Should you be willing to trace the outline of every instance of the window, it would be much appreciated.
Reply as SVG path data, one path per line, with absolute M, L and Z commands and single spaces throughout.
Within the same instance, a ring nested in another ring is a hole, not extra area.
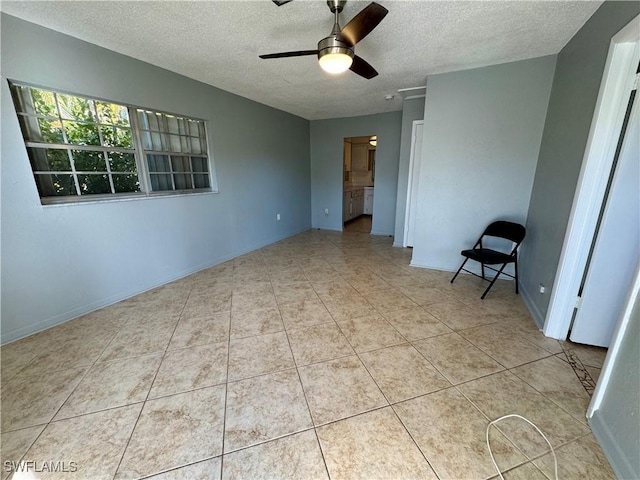
M 10 87 L 37 187 L 43 204 L 129 196 L 211 191 L 211 172 L 209 167 L 205 121 L 81 96 L 10 83 Z

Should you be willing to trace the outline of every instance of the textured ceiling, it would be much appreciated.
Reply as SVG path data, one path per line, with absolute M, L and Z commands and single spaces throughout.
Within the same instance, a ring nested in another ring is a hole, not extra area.
M 356 53 L 378 69 L 380 75 L 368 81 L 350 72 L 337 76 L 324 73 L 313 56 L 260 61 L 257 55 L 282 51 L 315 49 L 318 41 L 331 32 L 332 16 L 324 0 L 296 0 L 278 8 L 269 0 L 255 1 L 1 1 L 0 8 L 4 12 L 184 75 L 203 82 L 311 120 L 369 114 L 402 109 L 398 89 L 424 85 L 428 75 L 520 60 L 558 53 L 600 5 L 602 1 L 411 1 L 377 0 L 390 10 L 382 23 L 356 47 Z M 340 20 L 343 25 L 370 2 L 348 1 Z M 390 93 L 396 96 L 390 101 L 383 98 Z

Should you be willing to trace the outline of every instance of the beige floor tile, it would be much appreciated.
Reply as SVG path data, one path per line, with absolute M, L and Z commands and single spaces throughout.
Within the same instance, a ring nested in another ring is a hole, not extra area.
M 169 350 L 227 341 L 229 339 L 230 323 L 230 312 L 220 312 L 202 317 L 197 317 L 181 318 L 172 337 Z
M 236 293 L 234 292 L 232 300 L 232 312 L 243 310 L 266 308 L 277 308 L 276 296 L 272 293 L 256 293 L 252 292 L 248 293 Z
M 264 308 L 245 310 L 234 310 L 231 317 L 231 338 L 233 339 L 278 332 L 283 331 L 284 327 L 281 315 L 279 309 L 271 307 L 269 308 Z
M 558 446 L 578 438 L 589 432 L 589 428 L 574 418 L 512 373 L 507 371 L 469 382 L 456 387 L 489 418 L 493 420 L 504 415 L 515 413 L 525 417 L 537 425 L 549 439 L 552 445 Z M 525 422 L 519 419 L 509 418 L 499 423 L 499 429 L 530 458 L 534 458 L 548 450 L 548 446 L 535 430 Z
M 293 264 L 290 268 L 279 270 L 271 270 L 269 276 L 274 287 L 283 287 L 286 285 L 295 284 L 299 282 L 306 282 L 308 281 L 301 268 L 298 267 L 295 259 L 290 260 Z M 277 288 L 276 293 L 277 295 Z
M 334 321 L 329 312 L 321 301 L 319 300 L 305 300 L 297 302 L 280 304 L 280 310 L 286 330 L 297 328 L 307 327 L 320 324 L 333 323 Z
M 305 278 L 304 281 L 294 282 L 296 283 L 280 284 L 273 287 L 278 304 L 297 302 L 305 300 L 318 300 L 319 298 L 317 294 L 309 282 Z
M 315 426 L 344 418 L 380 407 L 387 404 L 386 400 L 361 362 L 356 356 L 352 356 L 299 368 L 299 372 Z
M 131 319 L 128 324 L 123 327 L 107 347 L 98 361 L 107 361 L 145 355 L 164 351 L 167 347 L 176 327 L 177 319 L 170 318 L 165 320 L 153 322 L 139 322 Z
M 81 369 L 61 370 L 45 373 L 26 376 L 21 374 L 6 384 L 2 389 L 1 407 L 2 419 L 2 432 L 33 426 L 49 422 L 81 380 L 87 369 Z
M 182 318 L 198 317 L 209 316 L 214 313 L 218 312 L 229 311 L 231 306 L 231 295 L 228 291 L 224 293 L 217 293 L 212 295 L 207 293 L 200 295 L 192 295 L 187 302 L 181 315 Z
M 490 317 L 483 313 L 475 311 L 456 300 L 430 304 L 424 306 L 425 310 L 431 314 L 451 328 L 456 331 L 479 326 L 497 322 L 496 318 Z
M 409 435 L 391 408 L 387 407 L 343 420 L 318 428 L 318 435 L 329 471 L 332 479 L 430 479 L 437 480 L 436 476 L 426 460 Z
M 417 306 L 413 301 L 399 291 L 387 286 L 385 289 L 373 290 L 363 293 L 363 297 L 379 312 L 383 313 L 396 311 Z
M 115 478 L 126 479 L 154 474 L 222 454 L 222 445 L 224 418 L 225 386 L 216 386 L 152 400 L 146 402 L 132 435 Z
M 68 470 L 72 468 L 71 462 L 75 462 L 76 471 L 65 474 L 58 472 L 43 472 L 38 474 L 38 480 L 71 478 L 76 479 L 111 480 L 115 473 L 142 406 L 138 404 L 90 414 L 50 423 L 24 457 L 42 461 L 47 460 L 64 462 Z
M 362 275 L 346 276 L 345 278 L 349 284 L 361 294 L 366 294 L 373 291 L 392 288 L 385 280 L 374 274 L 370 273 L 367 275 Z
M 504 366 L 510 368 L 547 357 L 551 355 L 551 353 L 523 339 L 521 335 L 513 330 L 509 325 L 498 323 L 469 329 L 459 332 L 463 337 Z
M 50 346 L 35 357 L 20 373 L 22 375 L 28 375 L 57 370 L 86 367 L 91 365 L 97 360 L 114 337 L 115 333 L 111 332 L 101 332 L 94 335 L 70 335 L 62 341 L 56 341 L 55 345 Z
M 374 314 L 376 313 L 375 309 L 361 297 L 357 296 L 354 296 L 349 298 L 340 300 L 323 301 L 326 307 L 335 321 L 342 321 Z
M 146 398 L 163 356 L 159 353 L 156 354 L 128 359 L 97 363 L 89 371 L 56 415 L 56 420 L 75 416 L 144 401 Z
M 454 385 L 497 372 L 505 369 L 501 365 L 456 333 L 451 333 L 418 341 L 413 343 L 417 350 L 421 353 Z
M 420 307 L 415 307 L 407 309 L 383 314 L 383 317 L 397 329 L 407 340 L 414 341 L 430 337 L 453 332 L 450 328 Z
M 262 442 L 305 430 L 312 426 L 311 419 L 298 375 L 294 369 L 252 378 L 228 384 L 224 448 L 225 453 Z
M 440 302 L 453 300 L 453 297 L 439 289 L 432 286 L 419 284 L 413 284 L 403 287 L 402 286 L 399 290 L 414 302 L 419 305 L 426 305 Z
M 291 330 L 288 333 L 289 340 L 297 366 L 324 361 L 340 357 L 351 355 L 355 353 L 353 349 L 335 322 L 331 321 L 331 323 L 322 324 L 309 327 Z
M 617 478 L 613 471 L 600 447 L 591 433 L 577 440 L 566 445 L 562 446 L 555 450 L 558 462 L 558 477 L 564 479 L 613 480 Z M 550 453 L 532 462 L 540 468 L 549 479 L 554 479 L 554 465 L 552 456 Z
M 486 449 L 485 434 L 488 421 L 477 409 L 453 387 L 400 403 L 393 407 L 413 437 L 440 479 L 487 478 L 493 475 L 495 471 Z M 497 432 L 492 437 L 492 449 L 497 462 L 501 469 L 508 469 L 526 460 L 513 444 Z
M 543 333 L 540 331 L 532 318 L 522 316 L 508 319 L 501 322 L 502 324 L 507 325 L 515 333 L 519 335 L 524 339 L 545 350 L 553 354 L 563 353 L 563 351 L 559 341 L 549 337 L 545 337 Z
M 547 478 L 533 463 L 529 462 L 502 473 L 504 480 L 547 480 Z M 491 480 L 499 480 L 499 477 L 496 473 L 496 476 L 492 477 Z
M 564 344 L 565 348 L 572 349 L 576 354 L 584 366 L 602 368 L 608 350 L 605 348 L 579 344 L 571 342 L 565 342 Z
M 164 357 L 158 371 L 149 395 L 152 398 L 220 384 L 226 382 L 227 370 L 228 344 L 223 342 L 209 344 L 201 346 L 169 351 Z
M 298 479 L 302 480 L 313 479 L 328 479 L 327 472 L 314 430 L 308 430 L 303 432 L 292 435 L 228 454 L 224 456 L 223 479 Z
M 531 318 L 530 314 L 526 308 L 520 296 L 513 293 L 513 291 L 507 295 L 492 295 L 493 288 L 484 300 L 476 297 L 460 300 L 473 310 L 480 312 L 497 319 L 511 319 L 523 317 L 527 318 Z
M 360 358 L 390 403 L 394 403 L 445 388 L 452 386 L 412 345 L 404 344 L 361 354 Z
M 591 377 L 592 377 L 593 381 L 597 383 L 601 372 L 600 368 L 586 366 L 585 368 Z
M 405 343 L 406 339 L 388 322 L 380 314 L 375 314 L 362 317 L 340 321 L 338 323 L 343 333 L 356 352 L 363 352 L 398 344 Z
M 591 398 L 576 375 L 572 367 L 568 364 L 553 356 L 510 370 L 516 375 L 576 418 L 584 423 L 586 422 L 586 411 Z
M 295 366 L 290 346 L 285 332 L 268 334 L 240 339 L 231 340 L 229 346 L 229 363 L 228 376 L 231 381 L 286 369 Z
M 219 456 L 212 459 L 199 462 L 183 467 L 178 468 L 156 475 L 146 478 L 149 480 L 219 480 L 221 477 L 221 469 L 222 457 Z
M 0 478 L 3 480 L 9 476 L 11 470 L 16 470 L 11 468 L 7 469 L 7 462 L 13 462 L 8 465 L 16 465 L 31 446 L 44 429 L 46 425 L 32 427 L 1 434 L 1 446 L 0 450 L 1 454 L 2 468 Z
M 354 295 L 358 293 L 345 279 L 339 276 L 324 281 L 314 282 L 310 282 L 317 293 L 323 301 L 329 301 L 336 298 L 342 298 L 349 295 Z

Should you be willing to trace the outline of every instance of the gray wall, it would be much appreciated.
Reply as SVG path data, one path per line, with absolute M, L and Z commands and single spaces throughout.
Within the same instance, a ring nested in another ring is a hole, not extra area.
M 611 38 L 640 12 L 640 2 L 605 2 L 587 22 L 558 55 L 556 70 L 544 130 L 527 219 L 528 238 L 521 251 L 521 284 L 525 299 L 539 326 L 543 324 L 546 316 L 577 183 Z M 540 282 L 547 287 L 545 295 L 536 292 Z
M 460 249 L 471 247 L 487 224 L 499 218 L 525 223 L 555 65 L 555 55 L 535 59 L 428 77 L 424 119 L 424 131 L 412 265 L 445 270 L 456 270 L 461 262 Z
M 640 341 L 640 297 L 636 296 L 633 306 L 631 317 L 612 367 L 611 375 L 608 380 L 606 390 L 598 410 L 594 412 L 590 422 L 592 429 L 609 460 L 618 478 L 640 478 Z
M 396 196 L 402 113 L 399 111 L 380 114 L 356 117 L 311 121 L 311 222 L 313 228 L 317 228 L 342 231 L 343 174 L 343 140 L 347 137 L 377 135 L 375 182 L 372 234 L 393 235 L 395 222 Z M 324 215 L 325 208 L 329 208 L 329 215 Z
M 403 100 L 401 142 L 398 169 L 398 183 L 397 187 L 395 229 L 394 246 L 402 246 L 404 234 L 408 181 L 410 159 L 413 121 L 423 119 L 424 113 L 425 98 Z
M 1 27 L 2 67 L 1 99 L 2 103 L 1 227 L 2 295 L 2 342 L 10 341 L 310 228 L 310 196 L 309 121 L 262 105 L 173 73 L 3 14 Z M 220 193 L 49 207 L 41 206 L 9 92 L 7 78 L 82 94 L 206 119 Z M 276 221 L 276 213 L 281 213 L 282 221 Z

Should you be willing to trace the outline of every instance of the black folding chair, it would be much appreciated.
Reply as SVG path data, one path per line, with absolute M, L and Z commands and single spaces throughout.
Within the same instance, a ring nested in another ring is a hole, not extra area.
M 525 227 L 519 224 L 505 221 L 497 221 L 490 224 L 484 231 L 472 249 L 460 251 L 462 256 L 466 257 L 462 264 L 450 282 L 453 283 L 459 273 L 463 270 L 487 281 L 491 282 L 480 298 L 483 299 L 501 274 L 515 279 L 515 293 L 518 294 L 518 278 L 517 251 L 519 246 L 525 237 L 526 231 Z M 509 240 L 515 244 L 510 253 L 506 253 L 482 247 L 482 241 L 485 236 L 501 238 Z M 481 263 L 482 272 L 481 276 L 473 272 L 463 268 L 469 259 L 476 261 Z M 502 271 L 510 263 L 514 263 L 515 272 L 515 276 Z M 497 272 L 494 278 L 490 280 L 485 277 L 485 268 Z M 496 269 L 487 265 L 498 265 L 501 264 L 500 268 Z

